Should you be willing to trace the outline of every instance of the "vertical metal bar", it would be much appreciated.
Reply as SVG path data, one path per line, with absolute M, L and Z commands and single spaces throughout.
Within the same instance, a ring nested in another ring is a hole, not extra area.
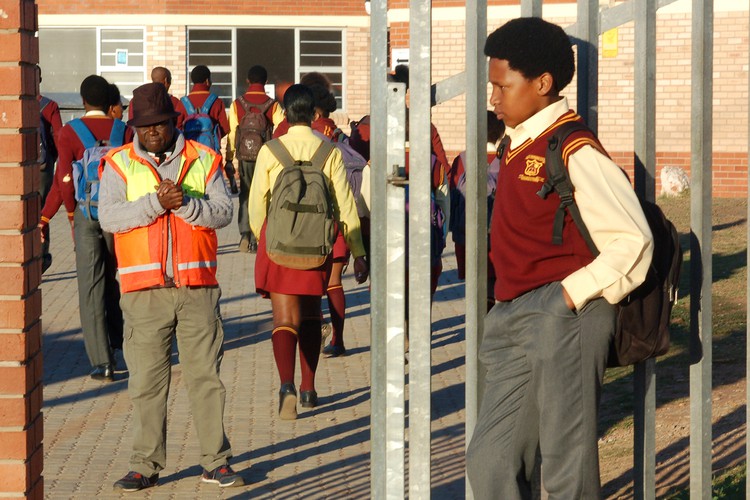
M 430 255 L 431 127 L 431 0 L 410 0 L 410 70 L 409 155 L 410 172 L 409 177 L 409 315 L 409 338 L 410 344 L 409 375 L 409 498 L 430 499 L 431 391 L 431 314 L 424 314 L 431 309 L 430 290 Z
M 466 225 L 467 266 L 466 281 L 466 331 L 466 379 L 465 386 L 466 408 L 466 447 L 469 442 L 476 424 L 480 395 L 480 368 L 478 360 L 478 352 L 483 332 L 487 293 L 487 212 L 486 161 L 487 119 L 486 115 L 487 99 L 487 61 L 483 51 L 487 30 L 487 0 L 466 0 L 466 156 L 467 187 L 466 200 L 466 221 L 477 221 Z M 466 498 L 471 500 L 473 495 L 467 478 L 466 483 Z
M 647 200 L 655 201 L 655 180 L 656 158 L 655 123 L 656 94 L 655 90 L 656 58 L 656 0 L 635 0 L 634 9 L 635 53 L 640 56 L 636 58 L 634 87 L 635 95 L 635 121 L 634 125 L 635 147 L 635 184 L 636 192 Z M 655 499 L 655 469 L 656 465 L 655 450 L 656 446 L 655 439 L 656 387 L 655 361 L 651 359 L 634 366 L 634 498 L 638 500 Z
M 387 259 L 386 248 L 381 245 L 372 245 L 370 250 L 371 320 L 371 498 L 378 500 L 386 499 L 386 369 L 387 323 L 386 313 Z M 385 106 L 387 94 L 386 80 L 387 64 L 387 0 L 371 0 L 370 31 L 370 76 L 371 128 L 371 233 L 372 241 L 387 241 L 386 200 L 386 111 Z
M 711 421 L 712 325 L 712 228 L 711 224 L 712 200 L 712 114 L 713 34 L 713 0 L 692 0 L 692 63 L 691 74 L 692 86 L 691 105 L 692 109 L 691 138 L 691 234 L 690 257 L 691 294 L 690 305 L 691 356 L 690 377 L 691 430 L 690 437 L 690 497 L 696 499 L 710 499 L 712 482 L 711 471 L 712 437 Z
M 591 129 L 596 132 L 598 128 L 598 67 L 599 23 L 599 0 L 577 0 L 577 19 L 576 30 L 578 50 L 578 57 L 577 80 L 578 88 L 577 111 Z
M 750 342 L 746 342 L 746 421 L 745 425 L 746 433 L 746 437 L 748 434 L 748 428 L 747 415 L 750 415 Z M 750 276 L 748 274 L 746 288 L 746 311 L 750 311 Z M 750 228 L 749 226 L 747 231 L 746 254 L 746 262 L 750 262 Z M 750 175 L 747 175 L 747 185 L 748 213 L 747 220 L 750 220 Z M 748 142 L 747 146 L 748 156 L 748 174 L 750 174 L 750 122 L 748 125 Z M 746 457 L 750 457 L 750 440 L 746 439 Z M 750 481 L 746 481 L 746 498 L 750 498 Z M 750 337 L 750 322 L 746 321 L 746 339 Z M 750 94 L 750 78 L 748 78 L 748 97 Z M 750 108 L 750 96 L 747 101 L 748 110 Z M 748 56 L 748 64 L 750 68 L 750 50 Z M 750 24 L 749 26 L 749 37 L 750 35 Z
M 542 0 L 521 0 L 521 17 L 542 17 Z
M 387 325 L 387 356 L 386 427 L 386 482 L 387 498 L 402 498 L 405 490 L 405 393 L 404 326 L 406 314 L 405 305 L 406 251 L 405 189 L 402 181 L 405 162 L 405 84 L 388 84 L 387 107 L 388 112 L 387 151 L 389 170 L 387 190 L 387 219 L 388 237 L 380 241 L 387 241 L 387 296 L 386 303 Z

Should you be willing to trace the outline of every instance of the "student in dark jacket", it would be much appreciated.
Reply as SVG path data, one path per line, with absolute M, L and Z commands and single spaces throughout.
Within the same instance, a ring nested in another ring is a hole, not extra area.
M 58 137 L 59 160 L 52 188 L 43 208 L 40 226 L 44 229 L 63 203 L 73 230 L 76 256 L 80 317 L 86 351 L 92 367 L 91 378 L 98 380 L 113 381 L 115 368 L 114 350 L 122 348 L 123 324 L 122 313 L 119 304 L 119 286 L 116 280 L 116 267 L 113 238 L 110 233 L 102 231 L 98 221 L 88 218 L 76 203 L 72 163 L 83 158 L 85 148 L 71 121 L 62 128 Z M 80 120 L 97 141 L 109 142 L 115 121 L 106 114 L 110 106 L 110 85 L 102 76 L 92 75 L 83 80 L 80 91 L 86 113 Z M 121 141 L 125 143 L 132 142 L 133 131 L 124 126 Z

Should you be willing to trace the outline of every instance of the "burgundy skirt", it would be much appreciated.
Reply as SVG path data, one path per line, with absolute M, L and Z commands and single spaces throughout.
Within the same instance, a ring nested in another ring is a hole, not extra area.
M 326 294 L 327 284 L 330 276 L 332 265 L 332 259 L 330 255 L 322 266 L 309 270 L 301 270 L 288 268 L 277 264 L 270 260 L 267 253 L 265 240 L 266 226 L 265 221 L 259 238 L 254 271 L 256 292 L 265 298 L 269 298 L 271 293 L 276 293 L 288 295 L 300 295 L 321 296 Z
M 333 247 L 332 256 L 333 254 L 333 260 L 337 262 L 345 262 L 349 260 L 350 255 L 350 251 L 346 243 L 343 233 L 339 230 L 337 230 L 337 237 Z

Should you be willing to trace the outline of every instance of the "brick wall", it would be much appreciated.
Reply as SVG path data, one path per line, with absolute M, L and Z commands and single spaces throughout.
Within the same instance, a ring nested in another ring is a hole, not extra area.
M 744 196 L 746 189 L 748 129 L 748 10 L 727 0 L 717 3 L 714 25 L 714 175 L 716 196 Z M 689 171 L 691 110 L 690 105 L 691 27 L 690 2 L 682 0 L 657 12 L 657 87 L 656 126 L 657 168 L 684 165 Z M 622 158 L 624 167 L 632 166 L 634 114 L 634 32 L 632 23 L 618 28 L 618 51 L 615 57 L 599 57 L 599 136 L 613 157 Z M 436 82 L 465 70 L 465 23 L 458 13 L 465 3 L 457 0 L 433 0 L 433 46 L 432 79 Z M 346 50 L 347 98 L 345 114 L 337 113 L 333 118 L 346 131 L 348 121 L 369 113 L 369 33 L 366 27 L 347 27 L 346 32 Z M 47 14 L 79 12 L 181 14 L 205 13 L 206 0 L 158 0 L 139 10 L 126 0 L 115 5 L 103 0 L 40 0 L 40 11 Z M 184 70 L 186 65 L 185 26 L 147 26 L 147 66 L 162 64 L 173 69 L 174 82 L 172 92 L 178 96 L 187 92 Z M 453 156 L 464 148 L 465 120 L 464 95 L 433 108 L 433 118 L 449 154 Z M 204 16 L 206 26 L 212 25 L 212 16 L 221 14 L 222 25 L 227 13 L 280 15 L 287 12 L 290 4 L 282 0 L 271 2 L 232 0 L 211 6 L 211 15 Z M 391 48 L 409 47 L 409 27 L 402 17 L 408 6 L 407 0 L 392 0 L 388 7 L 399 11 L 389 27 Z M 489 32 L 508 20 L 499 15 L 516 16 L 517 10 L 503 6 L 519 6 L 519 0 L 490 0 Z M 310 14 L 318 15 L 334 2 L 302 0 L 294 3 L 294 13 L 303 16 Z M 343 0 L 330 9 L 337 15 L 363 16 L 363 0 Z M 574 15 L 574 0 L 546 0 L 545 8 L 559 16 Z M 572 107 L 576 107 L 576 80 L 564 92 Z M 563 26 L 574 24 L 575 17 L 547 17 Z M 439 14 L 442 7 L 450 7 L 451 16 Z M 295 16 L 287 16 L 283 21 L 295 26 Z M 680 163 L 671 160 L 674 155 L 689 161 Z
M 748 19 L 746 10 L 740 15 L 736 12 L 716 12 L 714 23 L 713 174 L 714 195 L 718 197 L 745 197 L 747 192 L 748 96 Z M 690 173 L 691 72 L 691 21 L 689 13 L 659 13 L 657 19 L 656 130 L 657 168 L 657 194 L 660 188 L 659 171 L 664 166 L 680 166 Z M 622 167 L 632 173 L 633 164 L 634 92 L 634 71 L 635 57 L 633 23 L 618 27 L 618 51 L 616 57 L 599 57 L 599 136 L 606 148 Z M 433 38 L 432 80 L 438 82 L 465 69 L 464 21 L 433 21 Z M 462 95 L 433 108 L 433 121 L 437 127 L 449 156 L 454 156 L 465 147 L 465 101 Z M 409 23 L 399 22 L 390 25 L 391 47 L 409 47 Z M 576 78 L 563 92 L 572 107 L 576 107 Z M 488 32 L 493 30 L 508 20 L 493 18 L 488 20 Z M 565 27 L 576 22 L 573 18 L 550 19 Z
M 37 128 L 39 123 L 39 108 L 36 98 L 38 87 L 35 65 L 38 61 L 38 44 L 34 34 L 37 29 L 36 5 L 33 0 L 0 0 L 0 176 L 3 180 L 0 186 L 0 279 L 4 289 L 0 298 L 0 499 L 11 498 L 43 499 L 42 461 L 43 421 L 41 411 L 42 398 L 41 309 L 41 259 L 40 235 L 36 225 L 39 218 L 40 204 L 37 187 L 39 181 Z
M 211 0 L 159 0 L 151 2 L 145 2 L 138 0 L 120 0 L 113 2 L 98 0 L 39 0 L 39 14 L 89 14 L 97 12 L 111 14 L 193 14 L 206 15 L 210 9 L 210 15 L 230 15 L 234 14 L 275 15 L 293 13 L 298 16 L 305 15 L 321 15 L 321 2 L 316 0 L 226 0 L 219 2 Z M 332 11 L 339 15 L 358 15 L 365 16 L 364 0 L 339 0 L 330 3 Z
M 187 94 L 189 89 L 185 69 L 187 50 L 186 46 L 187 30 L 185 26 L 150 26 L 146 33 L 146 68 L 161 66 L 168 68 L 172 74 L 172 83 L 170 89 L 170 93 L 179 98 Z M 149 73 L 146 78 L 151 78 Z

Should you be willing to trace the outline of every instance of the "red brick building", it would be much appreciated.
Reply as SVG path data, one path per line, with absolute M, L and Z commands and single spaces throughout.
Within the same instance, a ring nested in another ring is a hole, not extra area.
M 39 0 L 40 58 L 44 73 L 43 92 L 77 92 L 77 85 L 87 74 L 98 73 L 117 83 L 126 95 L 136 86 L 146 81 L 152 66 L 165 65 L 174 72 L 173 94 L 184 95 L 189 87 L 189 68 L 204 63 L 212 69 L 216 91 L 228 103 L 244 88 L 244 73 L 252 64 L 262 64 L 269 69 L 269 83 L 294 80 L 309 70 L 327 73 L 338 91 L 340 111 L 335 116 L 341 127 L 369 112 L 369 20 L 363 0 L 238 1 L 214 2 L 191 0 L 162 0 L 147 3 L 125 0 L 115 3 L 100 0 Z M 745 2 L 715 0 L 714 192 L 716 196 L 744 196 L 747 190 L 748 68 L 748 8 Z M 669 165 L 690 169 L 690 0 L 678 0 L 657 11 L 657 168 Z M 602 141 L 623 167 L 632 168 L 633 86 L 634 38 L 632 22 L 609 33 L 600 51 L 599 130 Z M 437 82 L 464 70 L 464 2 L 452 0 L 433 0 L 433 81 Z M 433 119 L 449 152 L 454 154 L 464 148 L 464 99 L 458 98 L 435 107 Z M 390 50 L 408 49 L 408 1 L 396 0 L 389 3 Z M 544 1 L 543 17 L 566 26 L 576 21 L 576 2 L 572 0 Z M 488 26 L 490 30 L 521 13 L 518 0 L 489 0 Z M 575 105 L 575 82 L 565 92 Z M 621 1 L 602 1 L 603 9 Z

